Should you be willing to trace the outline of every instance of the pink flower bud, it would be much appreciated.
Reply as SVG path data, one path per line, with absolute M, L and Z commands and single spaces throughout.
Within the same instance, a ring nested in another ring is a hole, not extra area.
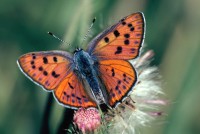
M 83 109 L 85 108 L 80 108 L 74 115 L 74 121 L 75 123 L 82 132 L 84 133 L 88 131 L 93 131 L 99 127 L 101 123 L 101 117 L 97 109 L 95 108 Z

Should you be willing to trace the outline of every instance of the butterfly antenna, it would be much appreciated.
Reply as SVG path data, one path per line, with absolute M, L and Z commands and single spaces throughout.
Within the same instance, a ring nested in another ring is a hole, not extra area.
M 61 39 L 55 35 L 51 32 L 47 32 L 47 33 L 60 41 L 68 45 L 72 45 L 71 44 Z
M 95 17 L 92 22 L 89 28 L 88 29 L 86 34 L 85 35 L 81 44 L 83 44 L 83 43 L 87 38 L 88 35 L 91 30 L 91 29 L 94 24 L 96 20 L 96 17 Z

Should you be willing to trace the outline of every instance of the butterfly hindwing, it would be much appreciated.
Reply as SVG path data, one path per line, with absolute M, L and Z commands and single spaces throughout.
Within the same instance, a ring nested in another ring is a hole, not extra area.
M 122 59 L 127 60 L 135 58 L 139 55 L 139 52 L 143 42 L 144 34 L 145 30 L 144 21 L 144 17 L 142 13 L 138 12 L 130 15 L 121 20 L 115 25 L 109 28 L 103 32 L 95 38 L 90 42 L 88 51 L 90 55 L 98 57 L 98 59 Z
M 101 76 L 100 76 L 105 86 L 107 91 L 109 94 L 109 105 L 114 108 L 118 103 L 119 102 L 123 101 L 123 100 L 128 94 L 132 89 L 133 85 L 135 84 L 137 80 L 137 76 L 136 72 L 132 66 L 128 61 L 120 60 L 103 60 L 99 61 L 99 69 Z
M 48 52 L 34 52 L 26 54 L 20 57 L 18 61 L 17 61 L 19 66 L 25 75 L 29 77 L 32 80 L 43 87 L 47 90 L 53 90 L 61 81 L 71 70 L 72 64 L 71 57 L 67 52 L 59 51 L 50 51 Z
M 58 87 L 55 89 L 54 94 L 54 95 L 57 99 L 59 103 L 64 104 L 64 105 L 69 107 L 72 108 L 84 107 L 85 108 L 92 107 L 96 107 L 96 103 L 92 101 L 88 95 L 86 94 L 86 90 L 84 90 L 83 82 L 77 76 L 74 72 L 72 72 L 66 76 L 60 83 Z

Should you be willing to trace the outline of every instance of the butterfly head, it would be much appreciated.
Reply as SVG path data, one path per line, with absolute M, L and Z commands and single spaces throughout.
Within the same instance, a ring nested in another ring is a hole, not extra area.
M 75 53 L 76 53 L 83 50 L 84 49 L 78 48 L 76 48 L 74 52 Z

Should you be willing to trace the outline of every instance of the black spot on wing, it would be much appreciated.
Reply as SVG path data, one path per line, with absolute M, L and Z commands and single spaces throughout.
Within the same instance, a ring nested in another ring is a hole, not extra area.
M 122 25 L 126 25 L 125 18 L 124 18 L 120 20 Z
M 44 70 L 43 75 L 47 76 L 49 74 L 47 73 L 49 72 L 45 71 Z
M 34 65 L 32 65 L 32 69 L 35 69 L 37 67 Z
M 119 90 L 119 86 L 117 85 L 115 88 L 115 90 Z
M 43 57 L 43 63 L 46 64 L 48 63 L 48 59 L 45 57 Z
M 31 65 L 34 65 L 34 61 L 31 61 Z
M 132 27 L 132 24 L 130 23 L 129 22 L 128 27 Z
M 135 53 L 136 49 L 134 48 L 129 49 L 132 51 L 129 53 Z
M 41 65 L 39 68 L 39 71 L 43 71 L 43 67 Z
M 52 75 L 55 79 L 56 78 L 60 76 L 60 74 L 56 74 L 55 70 L 54 72 L 53 70 Z
M 107 37 L 105 37 L 104 40 L 107 44 L 109 42 L 109 38 Z
M 57 57 L 53 57 L 53 61 L 56 62 L 57 62 Z
M 129 43 L 130 43 L 128 39 L 127 38 L 124 42 L 125 45 L 129 45 Z
M 35 53 L 32 53 L 32 59 L 36 59 L 36 57 Z
M 126 22 L 124 21 L 123 20 L 122 25 L 126 25 Z
M 72 97 L 75 97 L 75 95 L 76 94 L 72 93 Z
M 139 42 L 137 41 L 135 41 L 134 44 L 139 44 Z
M 122 47 L 120 46 L 118 46 L 116 51 L 115 54 L 120 54 L 122 51 Z
M 80 102 L 81 98 L 79 97 L 76 97 Z
M 74 87 L 72 86 L 70 82 L 68 82 L 69 87 L 72 89 L 74 89 Z
M 121 80 L 118 80 L 118 84 L 121 84 Z
M 134 27 L 132 27 L 131 26 L 130 31 L 134 31 Z
M 111 72 L 112 70 L 112 76 L 114 77 L 115 76 L 115 72 L 113 68 L 112 68 Z
M 129 38 L 130 36 L 130 34 L 124 34 L 125 39 L 126 38 Z
M 65 91 L 64 92 L 65 97 L 67 95 Z
M 120 32 L 119 34 L 118 30 L 116 30 L 113 32 L 115 36 L 116 37 L 120 36 Z
M 126 86 L 125 85 L 121 86 L 124 88 L 122 89 L 126 89 Z

